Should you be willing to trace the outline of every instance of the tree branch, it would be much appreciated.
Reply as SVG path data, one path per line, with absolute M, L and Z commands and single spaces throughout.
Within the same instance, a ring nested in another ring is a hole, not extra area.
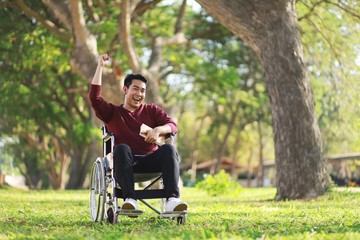
M 86 25 L 82 4 L 80 0 L 70 0 L 70 6 L 73 30 L 73 34 L 75 37 L 75 53 L 73 56 L 70 64 L 74 71 L 78 72 L 83 78 L 89 81 L 92 79 L 92 74 L 93 70 L 96 66 L 96 60 L 98 56 L 97 43 L 95 36 L 91 34 Z
M 141 1 L 141 3 L 137 4 L 136 3 L 136 8 L 134 10 L 134 16 L 136 16 L 138 17 L 142 15 L 149 9 L 153 7 L 158 4 L 162 0 L 155 0 L 153 1 Z M 138 2 L 140 2 L 139 0 Z
M 185 34 L 183 32 L 179 32 L 175 35 L 170 37 L 157 37 L 155 38 L 152 52 L 149 63 L 149 71 L 154 72 L 156 72 L 160 70 L 162 63 L 162 48 L 165 46 L 188 43 L 186 42 L 189 41 L 185 38 Z
M 130 0 L 123 0 L 121 6 L 121 15 L 119 21 L 120 36 L 120 40 L 123 44 L 125 49 L 125 52 L 128 58 L 129 64 L 133 72 L 140 72 L 141 67 L 139 61 L 138 57 L 135 51 L 131 37 L 130 22 L 131 24 L 131 5 Z
M 148 27 L 143 21 L 140 20 L 135 22 L 138 24 L 141 29 L 143 34 L 145 34 L 148 38 L 153 39 L 155 38 L 154 34 L 152 33 Z
M 16 4 L 28 17 L 32 17 L 34 18 L 39 22 L 46 28 L 61 39 L 64 40 L 69 41 L 71 40 L 71 36 L 65 32 L 65 30 L 56 26 L 54 23 L 49 20 L 42 18 L 38 13 L 34 11 L 25 4 L 23 0 L 16 0 Z
M 345 12 L 348 13 L 354 17 L 359 18 L 360 18 L 360 15 L 356 13 L 358 12 L 358 11 L 347 6 L 342 2 L 344 1 L 338 1 L 338 3 L 335 3 L 328 0 L 326 0 L 326 2 L 332 5 L 335 5 L 336 6 Z
M 317 32 L 321 35 L 325 42 L 328 44 L 330 49 L 333 53 L 336 60 L 341 64 L 341 57 L 340 57 L 336 48 L 329 37 L 326 36 L 318 27 L 314 22 L 309 19 L 307 19 L 307 20 L 311 26 L 312 25 Z M 341 66 L 340 70 L 345 77 L 346 75 L 342 67 Z M 339 51 L 341 51 L 340 49 Z
M 177 20 L 175 25 L 175 29 L 174 33 L 176 34 L 180 32 L 182 32 L 182 25 L 185 12 L 187 3 L 187 0 L 183 0 L 183 2 L 181 6 Z
M 16 3 L 12 2 L 0 2 L 0 7 L 16 7 Z
M 187 43 L 188 40 L 186 38 L 184 33 L 183 32 L 179 32 L 174 35 L 175 36 L 167 37 L 157 37 L 155 40 L 155 46 L 158 47 L 162 47 L 171 45 L 182 44 Z
M 181 31 L 182 29 L 181 25 L 182 27 L 183 16 L 185 12 L 186 6 L 186 0 L 184 0 L 180 9 L 178 17 L 175 26 L 175 35 L 168 37 L 157 37 L 154 39 L 154 43 L 152 53 L 150 59 L 149 66 L 149 70 L 152 72 L 157 72 L 160 70 L 162 63 L 162 49 L 164 46 L 175 45 L 186 44 L 188 41 L 185 36 L 185 34 Z
M 304 19 L 309 18 L 309 17 L 315 10 L 315 8 L 319 6 L 323 3 L 327 2 L 327 0 L 321 0 L 315 3 L 310 6 L 304 1 L 299 1 L 302 2 L 308 9 L 309 7 L 309 10 L 306 14 L 301 17 L 298 18 L 298 21 L 300 21 Z
M 66 1 L 47 0 L 42 0 L 43 4 L 47 6 L 51 11 L 54 17 L 60 21 L 69 31 L 72 31 L 72 26 L 71 15 L 70 10 L 68 6 L 65 2 Z
M 92 21 L 97 22 L 99 21 L 99 15 L 95 12 L 92 0 L 86 0 L 84 1 L 86 6 L 86 7 L 88 10 L 90 18 Z
M 82 48 L 86 48 L 91 51 L 91 49 L 96 49 L 96 45 L 97 43 L 95 37 L 91 35 L 86 25 L 84 15 L 81 1 L 77 0 L 70 0 L 70 4 L 71 14 L 73 22 L 73 34 L 75 35 L 76 45 L 78 47 Z M 94 57 L 95 56 L 99 55 L 96 53 L 94 53 Z

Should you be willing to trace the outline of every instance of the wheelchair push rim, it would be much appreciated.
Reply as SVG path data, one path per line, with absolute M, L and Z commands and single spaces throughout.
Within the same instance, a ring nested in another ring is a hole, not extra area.
M 103 221 L 105 212 L 106 195 L 105 178 L 104 168 L 102 162 L 100 158 L 98 158 L 93 165 L 91 173 L 90 194 L 89 204 L 90 206 L 90 213 L 92 221 L 96 222 L 99 221 Z

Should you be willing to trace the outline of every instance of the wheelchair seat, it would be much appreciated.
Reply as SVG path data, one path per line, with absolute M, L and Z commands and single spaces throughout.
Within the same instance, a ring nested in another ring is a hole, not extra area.
M 122 210 L 118 203 L 118 199 L 123 197 L 122 190 L 114 178 L 114 174 L 112 154 L 114 147 L 115 139 L 112 133 L 108 132 L 106 126 L 104 125 L 101 127 L 103 134 L 102 138 L 103 142 L 103 156 L 97 158 L 92 167 L 90 183 L 90 213 L 92 221 L 97 222 L 107 221 L 113 224 L 118 223 L 118 215 L 126 215 L 132 217 L 137 217 L 144 212 L 140 210 Z M 143 183 L 147 181 L 151 182 L 141 189 L 136 189 L 135 192 L 138 200 L 158 214 L 160 218 L 167 218 L 176 219 L 179 224 L 185 224 L 186 220 L 186 211 L 176 212 L 165 212 L 165 193 L 162 182 L 162 172 L 157 172 L 155 173 L 134 173 L 134 179 L 135 183 Z M 149 199 L 160 199 L 160 210 L 150 204 L 146 200 Z M 167 140 L 170 144 L 174 144 L 174 135 L 169 135 Z M 152 188 L 159 182 L 160 188 Z

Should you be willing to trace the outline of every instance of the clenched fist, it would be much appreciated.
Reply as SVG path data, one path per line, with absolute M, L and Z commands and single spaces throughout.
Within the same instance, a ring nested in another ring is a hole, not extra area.
M 109 64 L 109 62 L 110 58 L 108 54 L 104 54 L 100 56 L 99 56 L 98 60 L 98 64 L 101 66 L 103 66 Z

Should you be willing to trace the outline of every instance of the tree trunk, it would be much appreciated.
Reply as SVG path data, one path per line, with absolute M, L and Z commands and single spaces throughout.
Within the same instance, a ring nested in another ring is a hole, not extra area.
M 240 0 L 219 1 L 213 0 L 196 0 L 203 6 L 207 12 L 244 41 L 255 51 L 264 66 L 268 91 L 271 102 L 276 164 L 277 175 L 276 180 L 277 191 L 276 200 L 312 198 L 323 194 L 328 186 L 328 181 L 325 162 L 322 151 L 322 147 L 319 130 L 314 112 L 314 101 L 306 68 L 300 35 L 298 30 L 295 4 L 295 0 L 252 1 Z
M 264 169 L 263 148 L 263 144 L 261 124 L 260 120 L 256 123 L 258 123 L 257 128 L 258 126 L 259 144 L 259 162 L 257 176 L 257 187 L 263 187 L 264 185 Z
M 231 119 L 227 127 L 226 134 L 225 132 L 224 138 L 221 142 L 221 143 L 216 155 L 216 162 L 214 166 L 213 164 L 209 173 L 213 175 L 217 173 L 221 170 L 222 159 L 224 155 L 226 148 L 226 147 L 228 143 L 228 139 L 235 126 L 237 116 L 238 116 L 240 109 L 240 103 L 234 103 L 236 104 L 235 109 L 231 114 Z
M 232 159 L 233 163 L 232 162 L 231 170 L 230 174 L 231 178 L 237 181 L 238 180 L 238 176 L 237 165 L 238 159 L 237 155 L 239 148 L 240 150 L 241 143 L 240 145 L 241 135 L 241 131 L 239 130 L 236 135 L 235 142 L 233 146 L 233 155 Z
M 246 181 L 247 183 L 247 187 L 251 187 L 251 181 L 253 174 L 253 167 L 251 165 L 252 158 L 253 152 L 253 147 L 250 147 L 250 151 L 249 151 L 250 153 L 247 159 L 247 177 Z

